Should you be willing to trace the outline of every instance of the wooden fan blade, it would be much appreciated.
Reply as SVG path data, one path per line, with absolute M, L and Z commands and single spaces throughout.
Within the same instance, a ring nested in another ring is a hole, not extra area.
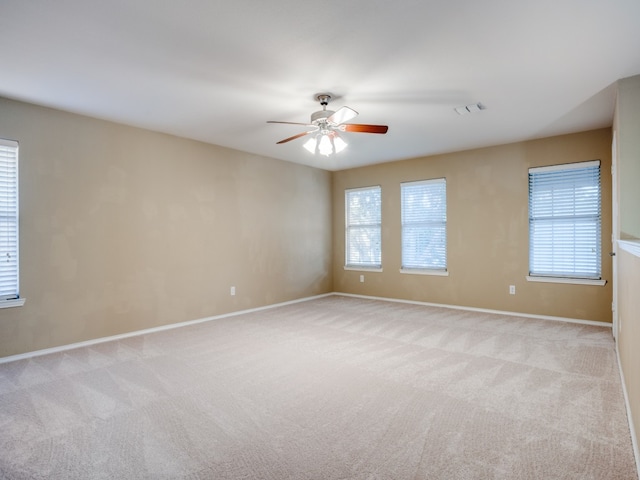
M 285 124 L 298 125 L 309 126 L 313 126 L 312 124 L 306 123 L 293 122 L 279 121 L 267 121 L 266 123 Z
M 378 125 L 356 124 L 346 124 L 340 126 L 340 130 L 347 132 L 355 132 L 368 133 L 385 134 L 388 130 L 388 126 L 384 125 Z
M 286 143 L 314 132 L 317 130 L 312 130 L 310 131 L 304 132 L 293 136 L 282 140 L 278 142 L 277 143 L 277 144 L 281 144 Z
M 334 125 L 339 125 L 354 118 L 358 115 L 358 112 L 348 107 L 343 106 L 327 118 L 327 123 Z

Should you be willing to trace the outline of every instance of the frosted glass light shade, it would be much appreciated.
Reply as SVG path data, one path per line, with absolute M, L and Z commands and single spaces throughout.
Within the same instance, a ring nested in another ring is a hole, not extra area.
M 310 153 L 315 154 L 317 143 L 316 137 L 312 137 L 303 144 L 303 147 L 310 152 Z
M 318 149 L 320 154 L 323 155 L 328 156 L 333 153 L 333 146 L 330 137 L 327 135 L 322 135 L 322 136 L 318 145 Z
M 336 136 L 333 141 L 335 149 L 335 152 L 338 153 L 342 151 L 347 147 L 347 143 L 343 141 L 341 137 Z
M 347 143 L 342 140 L 336 133 L 330 134 L 320 134 L 310 138 L 302 146 L 313 155 L 318 151 L 321 155 L 328 156 L 335 152 L 335 153 L 339 153 L 347 147 Z

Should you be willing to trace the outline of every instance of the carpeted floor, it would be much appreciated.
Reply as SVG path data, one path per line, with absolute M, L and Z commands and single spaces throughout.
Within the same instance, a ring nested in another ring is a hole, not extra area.
M 625 479 L 637 479 L 611 329 L 339 296 L 331 296 L 277 308 L 0 365 L 0 479 L 320 479 L 324 480 L 423 479 Z

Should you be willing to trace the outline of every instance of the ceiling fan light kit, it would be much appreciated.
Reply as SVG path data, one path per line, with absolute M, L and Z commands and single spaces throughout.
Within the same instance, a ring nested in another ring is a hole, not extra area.
M 319 153 L 324 156 L 328 156 L 334 153 L 339 153 L 345 149 L 348 145 L 336 132 L 332 132 L 328 133 L 321 133 L 307 140 L 302 146 L 312 154 Z
M 388 127 L 384 125 L 345 124 L 359 113 L 345 105 L 336 111 L 327 110 L 327 106 L 331 98 L 330 94 L 322 93 L 315 96 L 316 100 L 320 102 L 322 109 L 311 114 L 311 123 L 305 123 L 274 121 L 268 121 L 267 123 L 293 124 L 307 126 L 313 129 L 276 142 L 279 144 L 285 143 L 310 134 L 316 134 L 303 145 L 311 154 L 319 153 L 326 156 L 343 151 L 347 147 L 347 143 L 339 136 L 338 132 L 354 132 L 383 134 L 387 132 Z

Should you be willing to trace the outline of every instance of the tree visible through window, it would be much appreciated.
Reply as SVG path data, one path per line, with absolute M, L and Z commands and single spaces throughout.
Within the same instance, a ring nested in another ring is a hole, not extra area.
M 446 179 L 435 179 L 423 181 L 401 183 L 402 251 L 402 269 L 410 269 L 447 270 L 446 227 Z
M 540 276 L 595 279 L 601 279 L 601 204 L 600 161 L 591 161 L 557 166 L 533 168 L 529 170 L 529 260 L 530 276 Z
M 381 268 L 381 186 L 346 190 L 345 194 L 346 242 L 346 267 L 355 267 Z

